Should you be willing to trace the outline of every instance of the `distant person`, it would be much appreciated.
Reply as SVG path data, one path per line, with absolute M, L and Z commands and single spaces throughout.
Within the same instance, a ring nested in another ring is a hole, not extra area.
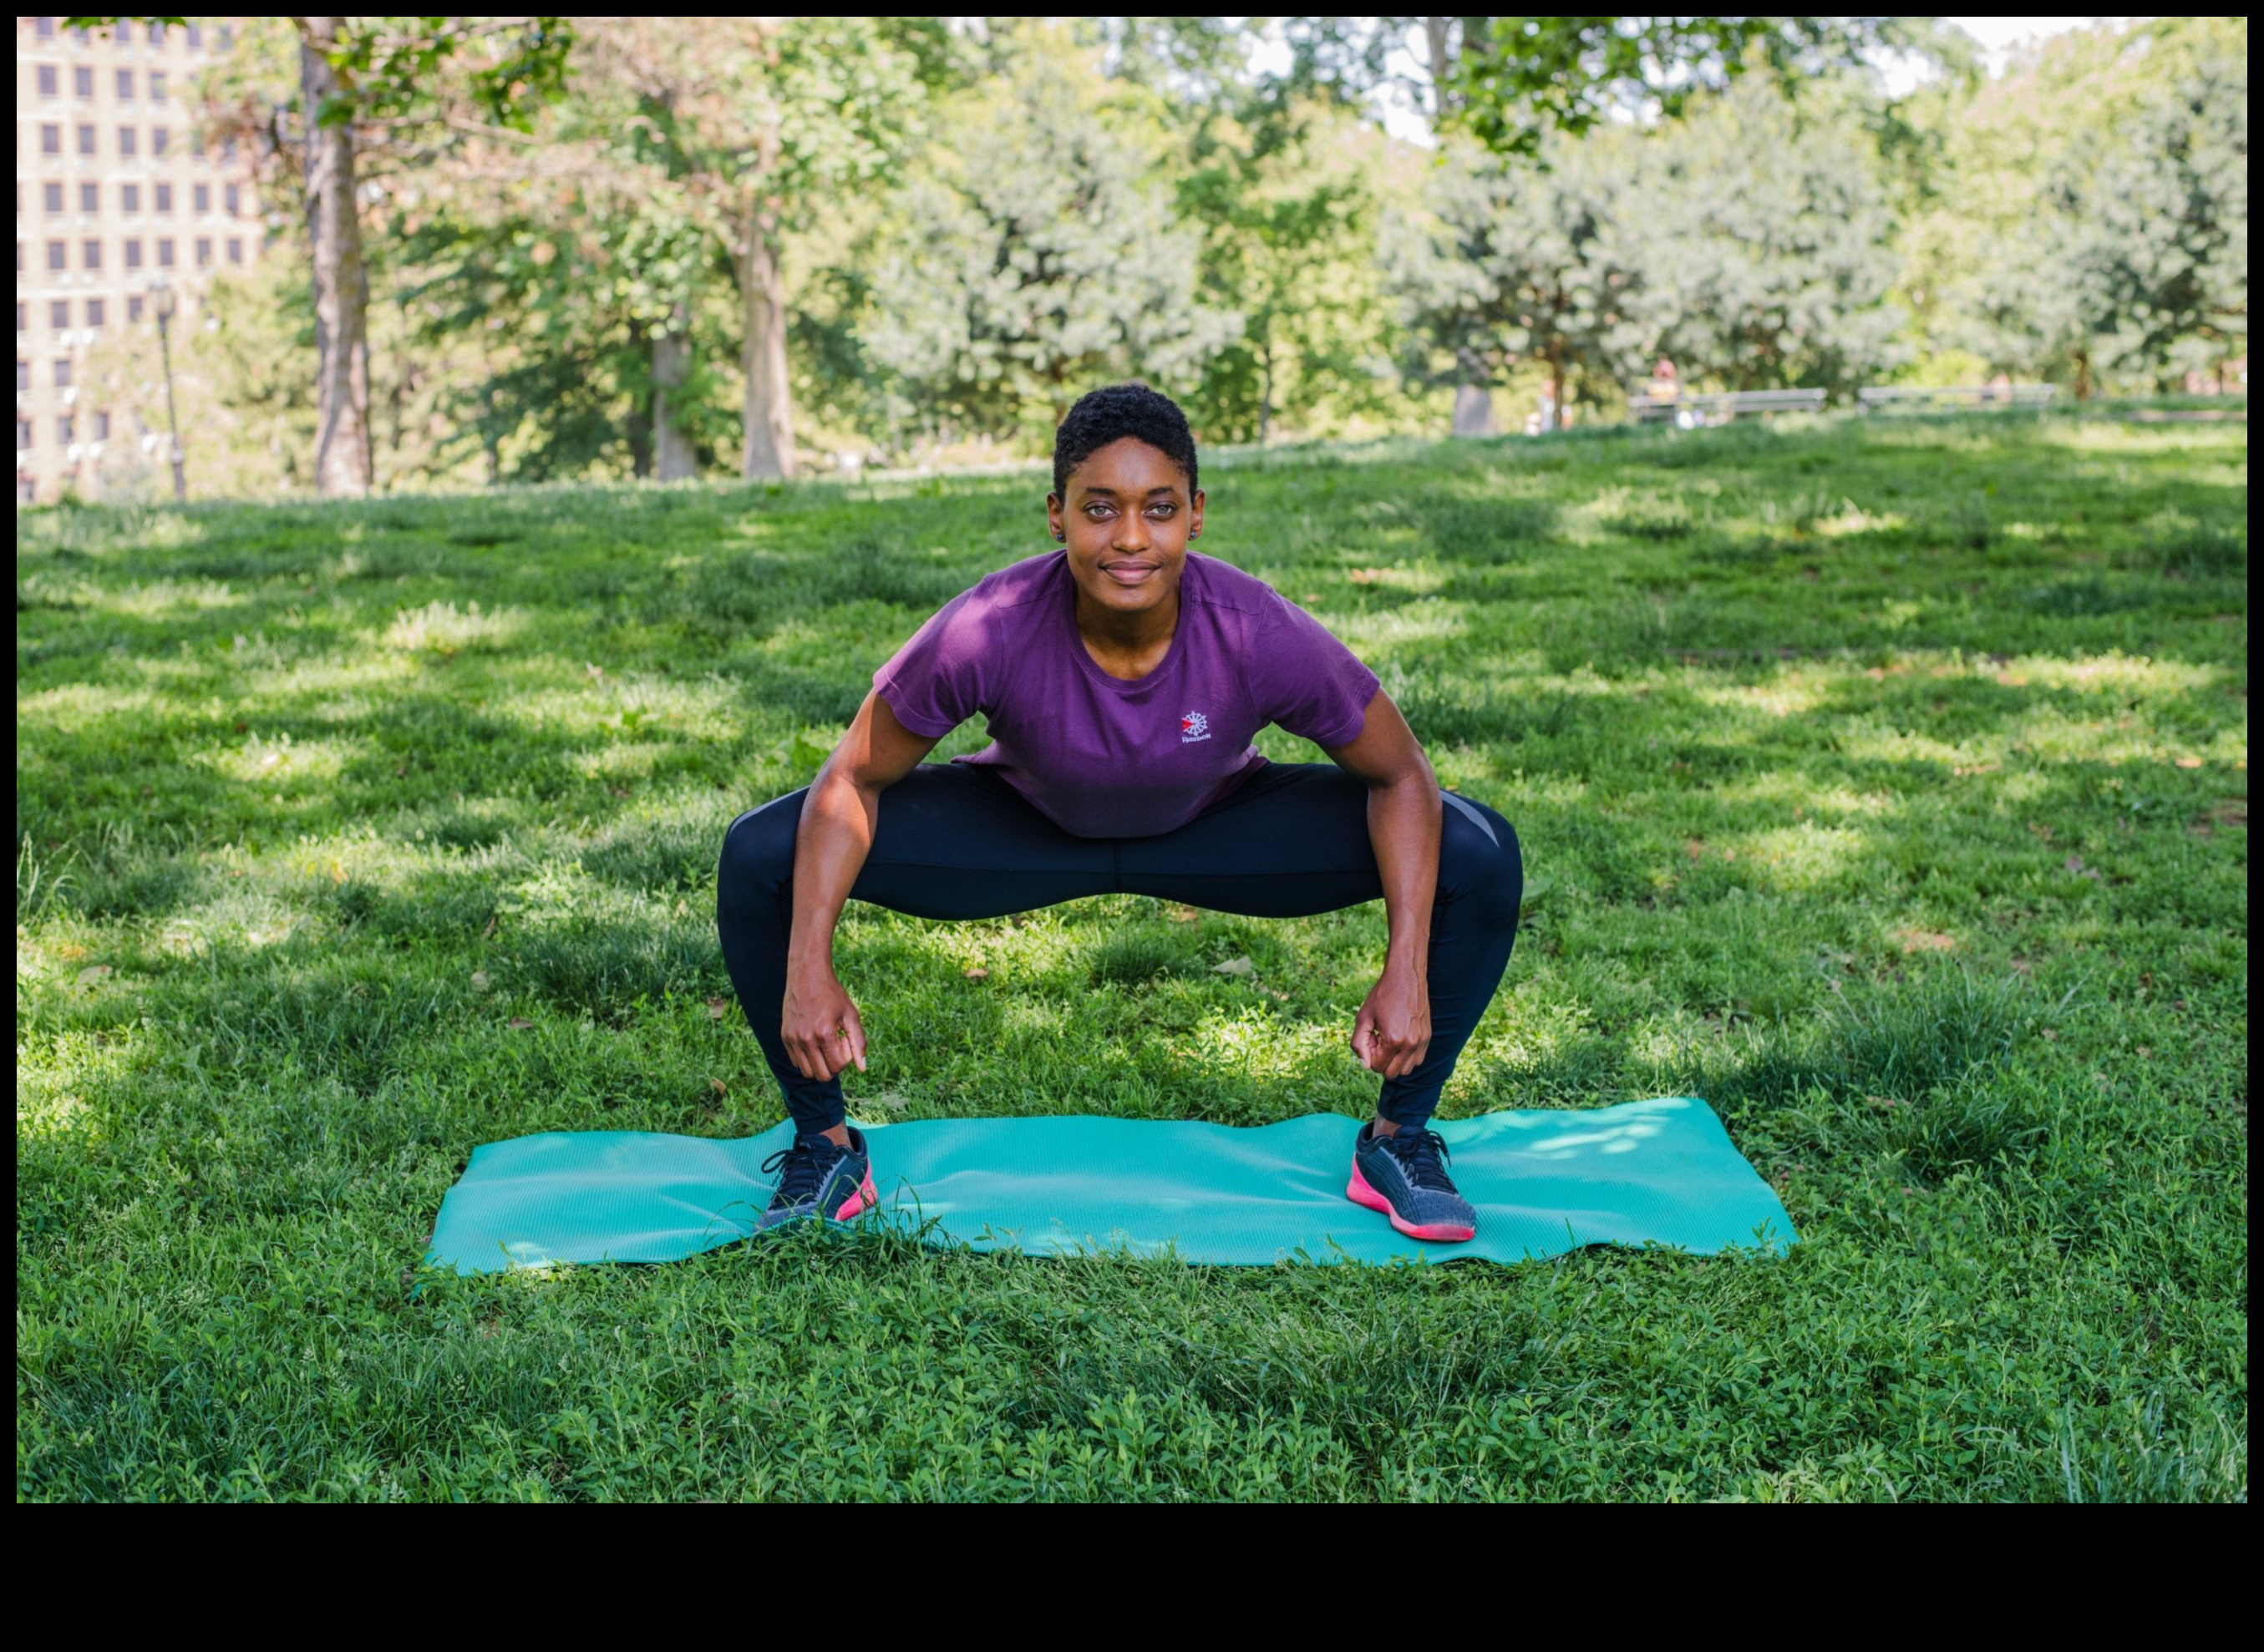
M 721 942 L 738 997 L 784 1094 L 797 1136 L 766 1168 L 780 1173 L 762 1227 L 807 1216 L 847 1221 L 878 1200 L 866 1136 L 845 1123 L 841 1074 L 866 1063 L 866 1031 L 831 962 L 836 923 L 851 897 L 935 921 L 988 919 L 1093 895 L 1123 891 L 1256 917 L 1305 917 L 1383 898 L 1390 932 L 1382 975 L 1354 1018 L 1351 1048 L 1382 1080 L 1374 1118 L 1357 1133 L 1347 1195 L 1422 1241 L 1465 1242 L 1477 1228 L 1428 1121 L 1463 1045 L 1495 993 L 1512 950 L 1523 884 L 1519 844 L 1506 819 L 1440 787 L 1416 738 L 1375 675 L 1314 619 L 1254 577 L 1187 549 L 1205 522 L 1194 440 L 1180 408 L 1154 389 L 1130 383 L 1094 391 L 1076 402 L 1056 432 L 1048 516 L 1060 550 L 1012 563 L 946 605 L 881 669 L 851 726 L 809 786 L 739 817 L 723 841 L 717 905 Z M 1331 764 L 1269 764 L 1251 743 L 1269 722 L 1317 743 Z M 948 764 L 921 762 L 940 738 L 978 713 L 989 718 L 990 747 Z

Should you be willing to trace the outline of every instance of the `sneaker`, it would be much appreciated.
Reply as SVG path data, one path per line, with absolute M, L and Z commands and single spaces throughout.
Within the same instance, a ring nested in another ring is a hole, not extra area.
M 866 1139 L 854 1127 L 849 1128 L 850 1144 L 845 1149 L 823 1135 L 799 1136 L 791 1146 L 770 1156 L 760 1167 L 765 1173 L 777 1172 L 780 1178 L 770 1204 L 756 1225 L 759 1232 L 803 1217 L 819 1216 L 846 1222 L 878 1204 Z
M 1477 1220 L 1474 1207 L 1462 1197 L 1444 1169 L 1448 1154 L 1441 1137 L 1430 1129 L 1403 1128 L 1392 1136 L 1375 1136 L 1372 1124 L 1363 1127 L 1357 1141 L 1346 1196 L 1353 1202 L 1386 1214 L 1397 1231 L 1419 1240 L 1443 1243 L 1466 1242 L 1475 1236 Z

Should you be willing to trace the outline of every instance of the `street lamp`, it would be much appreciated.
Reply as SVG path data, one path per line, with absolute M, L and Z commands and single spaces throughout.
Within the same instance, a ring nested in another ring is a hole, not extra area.
M 179 441 L 170 349 L 170 323 L 178 308 L 178 296 L 163 273 L 154 276 L 149 286 L 153 310 L 158 324 L 165 380 L 169 433 L 175 499 L 185 503 L 185 453 Z

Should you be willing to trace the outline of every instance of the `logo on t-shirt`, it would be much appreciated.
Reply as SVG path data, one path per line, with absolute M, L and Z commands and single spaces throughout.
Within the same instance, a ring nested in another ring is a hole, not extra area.
M 1208 716 L 1200 712 L 1190 712 L 1180 719 L 1180 732 L 1182 743 L 1190 743 L 1210 739 Z

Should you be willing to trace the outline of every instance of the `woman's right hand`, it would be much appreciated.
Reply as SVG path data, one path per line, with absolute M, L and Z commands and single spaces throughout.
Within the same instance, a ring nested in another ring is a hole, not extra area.
M 853 1064 L 860 1072 L 866 1069 L 866 1040 L 856 1007 L 828 965 L 789 966 L 784 996 L 781 1036 L 789 1056 L 803 1076 L 818 1081 L 831 1080 Z

